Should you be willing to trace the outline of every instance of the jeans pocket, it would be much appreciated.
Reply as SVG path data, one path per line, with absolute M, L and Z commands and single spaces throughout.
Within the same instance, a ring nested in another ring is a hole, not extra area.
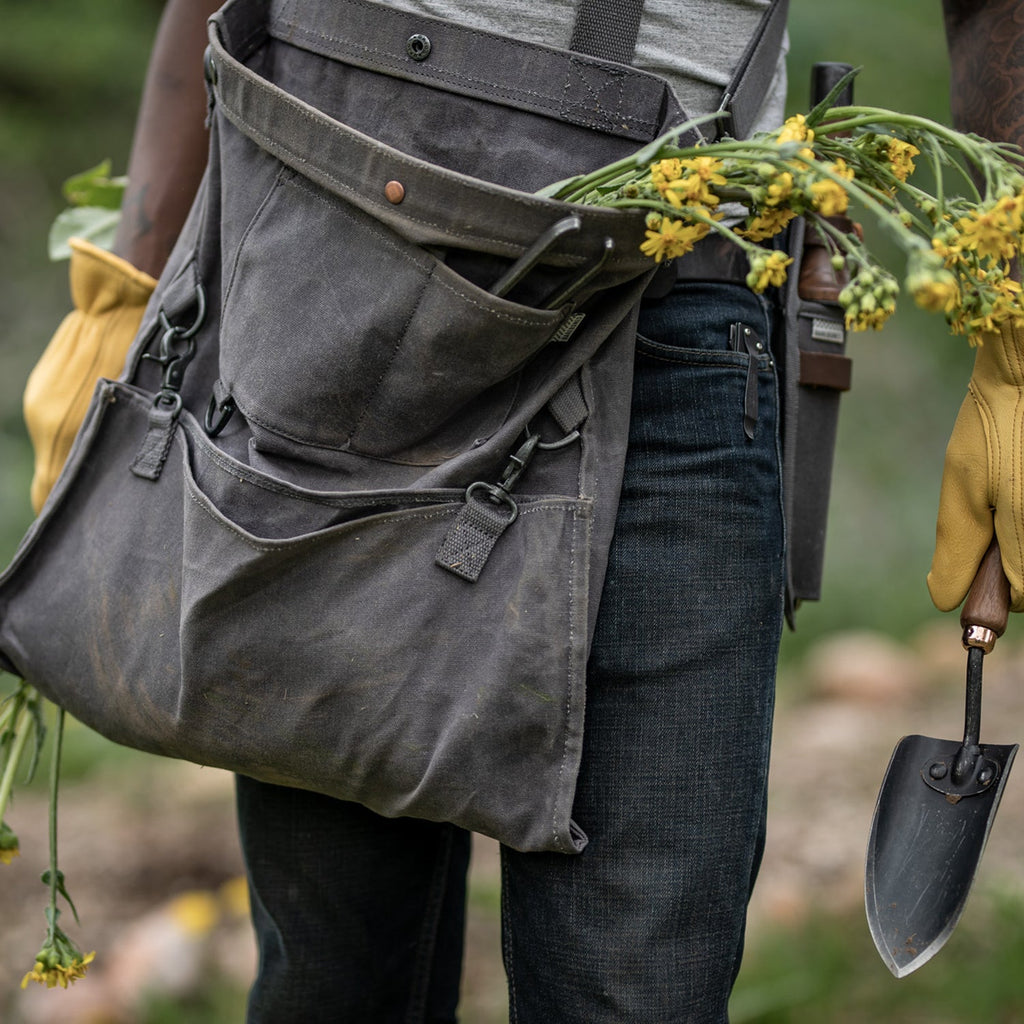
M 695 352 L 726 355 L 730 352 L 730 329 L 733 323 L 742 323 L 751 327 L 763 340 L 767 351 L 770 340 L 770 317 L 765 300 L 742 285 L 719 282 L 685 281 L 678 283 L 665 299 L 645 303 L 641 308 L 638 328 L 639 342 L 638 351 L 646 351 L 655 357 L 672 358 L 674 353 Z M 723 364 L 739 364 L 734 358 L 725 358 Z

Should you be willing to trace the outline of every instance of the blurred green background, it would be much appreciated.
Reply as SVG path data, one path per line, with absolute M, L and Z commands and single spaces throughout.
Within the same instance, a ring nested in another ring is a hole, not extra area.
M 65 266 L 47 262 L 45 233 L 62 204 L 59 184 L 69 176 L 110 156 L 117 174 L 125 168 L 139 90 L 161 2 L 154 0 L 0 0 L 0 562 L 7 562 L 31 516 L 27 495 L 31 458 L 19 407 L 25 377 L 68 305 Z M 961 399 L 973 356 L 963 340 L 946 337 L 941 320 L 921 314 L 907 303 L 883 333 L 853 336 L 854 388 L 843 400 L 822 602 L 801 608 L 796 633 L 785 636 L 780 691 L 783 706 L 800 699 L 801 661 L 812 648 L 839 630 L 877 630 L 903 644 L 939 620 L 954 633 L 956 624 L 933 611 L 924 584 L 934 538 L 934 517 L 945 442 Z M 865 940 L 863 922 L 853 910 L 838 920 L 817 913 L 790 930 L 758 929 L 733 1006 L 737 1022 L 981 1022 L 1023 1021 L 1009 977 L 1015 978 L 1024 949 L 1020 904 L 1009 898 L 991 900 L 984 918 L 966 926 L 955 972 L 935 973 L 922 984 L 894 986 Z M 948 75 L 939 4 L 934 0 L 791 0 L 790 108 L 806 109 L 810 66 L 816 60 L 844 61 L 864 68 L 856 85 L 857 101 L 908 110 L 949 122 Z M 72 731 L 69 751 L 80 781 L 115 764 L 124 772 L 145 771 L 149 760 Z M 185 1012 L 173 1001 L 155 1006 L 137 1021 L 226 1021 L 240 1006 L 238 992 L 202 996 Z M 473 911 L 493 933 L 497 914 L 497 884 L 492 873 L 475 884 Z M 466 1024 L 497 1024 L 502 1018 L 502 995 L 473 993 Z M 1001 940 L 995 951 L 982 934 L 992 921 L 999 921 Z M 501 986 L 494 969 L 479 968 L 480 985 Z M 26 960 L 31 951 L 3 949 L 3 956 Z

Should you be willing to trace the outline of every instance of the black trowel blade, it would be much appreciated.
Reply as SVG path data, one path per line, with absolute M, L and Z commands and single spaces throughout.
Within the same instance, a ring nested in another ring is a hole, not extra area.
M 979 753 L 995 774 L 986 788 L 960 798 L 948 795 L 935 788 L 933 776 L 951 764 L 962 743 L 916 735 L 904 737 L 895 749 L 879 793 L 868 846 L 865 891 L 867 919 L 878 952 L 895 977 L 904 977 L 931 959 L 950 937 L 963 911 L 1018 745 L 983 745 Z

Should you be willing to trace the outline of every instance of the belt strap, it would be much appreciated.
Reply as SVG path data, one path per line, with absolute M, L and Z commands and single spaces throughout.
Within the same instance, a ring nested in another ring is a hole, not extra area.
M 723 95 L 720 109 L 729 113 L 729 118 L 709 125 L 705 130 L 712 141 L 726 131 L 735 138 L 745 138 L 749 135 L 775 72 L 788 14 L 789 0 L 771 0 L 749 42 Z M 570 44 L 570 50 L 629 65 L 633 58 L 645 0 L 580 0 Z

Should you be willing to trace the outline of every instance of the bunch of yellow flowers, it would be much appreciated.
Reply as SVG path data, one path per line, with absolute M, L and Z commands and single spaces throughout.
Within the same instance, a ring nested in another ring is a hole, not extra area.
M 1015 148 L 959 133 L 930 120 L 874 107 L 831 107 L 831 97 L 808 114 L 792 115 L 780 128 L 745 140 L 729 139 L 680 148 L 679 135 L 701 121 L 687 122 L 633 156 L 597 171 L 549 186 L 541 194 L 573 203 L 648 210 L 641 250 L 658 263 L 685 255 L 712 231 L 726 236 L 746 251 L 749 262 L 748 286 L 757 292 L 784 284 L 792 259 L 785 250 L 786 228 L 801 215 L 830 251 L 847 328 L 854 330 L 879 329 L 895 310 L 900 288 L 898 277 L 869 251 L 847 216 L 870 215 L 904 253 L 903 286 L 921 308 L 943 313 L 952 331 L 977 343 L 983 333 L 1008 322 L 1024 327 L 1021 287 L 1011 276 L 1011 268 L 1020 253 L 1024 228 L 1024 158 Z M 912 180 L 920 160 L 929 164 L 935 184 L 931 193 Z M 957 178 L 959 195 L 946 194 L 950 178 Z

